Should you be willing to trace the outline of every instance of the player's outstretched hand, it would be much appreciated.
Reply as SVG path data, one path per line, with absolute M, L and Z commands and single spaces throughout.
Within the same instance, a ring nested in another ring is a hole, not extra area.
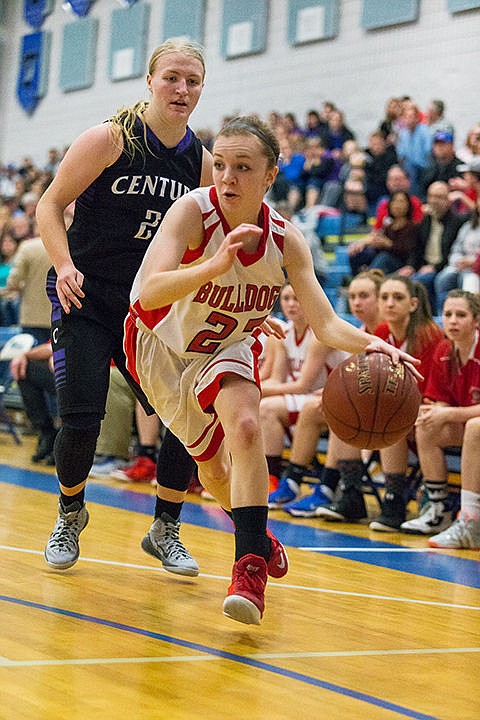
M 63 309 L 67 314 L 70 313 L 72 304 L 80 309 L 82 304 L 80 299 L 86 297 L 82 289 L 84 279 L 84 275 L 72 264 L 59 269 L 57 273 L 57 278 L 56 287 L 58 296 Z
M 390 356 L 394 364 L 396 364 L 400 361 L 404 362 L 409 368 L 416 378 L 416 379 L 420 381 L 424 379 L 422 375 L 419 371 L 416 366 L 420 365 L 420 360 L 386 342 L 379 338 L 375 338 L 365 349 L 366 352 L 383 352 Z

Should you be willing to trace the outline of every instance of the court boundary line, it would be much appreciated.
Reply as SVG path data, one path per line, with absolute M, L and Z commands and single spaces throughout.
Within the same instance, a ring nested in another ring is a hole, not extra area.
M 269 580 L 268 587 L 291 589 L 324 594 L 380 600 L 412 604 L 424 605 L 432 607 L 441 607 L 458 610 L 472 610 L 480 613 L 480 606 L 463 605 L 452 603 L 391 596 L 330 589 L 326 588 L 318 588 L 311 586 L 299 585 Z M 172 580 L 179 579 L 194 581 L 194 579 L 169 573 L 163 568 L 149 565 L 141 565 L 81 556 L 77 562 L 84 562 L 103 565 L 164 573 L 168 574 Z M 38 550 L 9 546 L 0 544 L 0 551 L 3 550 L 43 556 L 43 552 Z M 198 577 L 222 581 L 230 582 L 232 577 L 203 573 L 199 573 Z M 58 571 L 62 573 L 66 571 Z
M 459 586 L 480 589 L 480 577 L 478 573 L 478 558 L 465 558 L 460 555 L 429 548 L 426 553 L 372 552 L 376 549 L 384 548 L 397 550 L 398 546 L 390 542 L 391 538 L 358 538 L 344 530 L 320 528 L 295 524 L 280 518 L 276 519 L 272 517 L 269 521 L 270 527 L 284 544 L 294 547 L 314 545 L 316 554 L 322 553 L 322 543 L 327 532 L 329 536 L 328 548 L 335 542 L 340 548 L 339 553 L 347 560 L 398 571 L 410 575 L 448 582 Z M 88 484 L 87 501 L 102 506 L 152 516 L 151 496 L 126 487 L 113 487 L 90 480 Z M 58 482 L 53 474 L 37 472 L 0 463 L 0 482 L 58 496 Z M 231 523 L 220 508 L 193 503 L 186 501 L 182 517 L 183 524 L 232 533 Z M 371 553 L 353 552 L 349 558 L 348 548 L 372 548 Z M 289 537 L 291 530 L 304 536 L 293 542 L 287 540 L 287 526 Z M 433 558 L 433 563 L 423 558 L 429 555 Z
M 344 651 L 331 651 L 279 653 L 247 653 L 241 657 L 257 660 L 274 659 L 295 659 L 341 657 L 347 658 L 358 657 L 381 656 L 417 655 L 468 654 L 480 653 L 480 647 L 474 648 L 431 648 L 368 650 Z M 158 656 L 102 658 L 85 658 L 54 660 L 13 660 L 0 656 L 0 667 L 33 667 L 73 665 L 118 664 L 144 664 L 151 663 L 203 661 L 219 660 L 223 658 L 207 655 L 199 656 L 170 656 L 166 657 Z
M 52 606 L 3 595 L 0 595 L 0 601 L 7 602 L 25 607 L 77 619 L 153 639 L 172 645 L 183 647 L 222 659 L 245 665 L 325 690 L 371 705 L 417 720 L 440 720 L 440 719 L 374 696 L 300 673 L 282 668 L 248 656 L 239 655 L 195 642 L 184 640 L 138 627 Z

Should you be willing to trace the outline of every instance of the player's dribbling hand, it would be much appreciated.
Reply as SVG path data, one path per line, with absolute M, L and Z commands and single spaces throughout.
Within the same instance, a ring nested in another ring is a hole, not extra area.
M 384 341 L 379 338 L 375 338 L 365 349 L 366 352 L 382 352 L 390 356 L 394 364 L 396 364 L 400 361 L 404 362 L 417 380 L 422 381 L 424 378 L 417 368 L 421 361 L 407 353 Z
M 82 287 L 84 280 L 84 275 L 72 265 L 59 270 L 57 273 L 57 278 L 56 287 L 58 296 L 63 309 L 67 314 L 70 313 L 71 307 L 74 304 L 79 310 L 82 306 L 80 299 L 85 297 Z

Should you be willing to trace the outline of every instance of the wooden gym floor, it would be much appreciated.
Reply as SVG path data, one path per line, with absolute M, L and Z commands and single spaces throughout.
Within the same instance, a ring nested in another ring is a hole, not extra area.
M 112 480 L 88 482 L 87 497 L 91 520 L 81 537 L 81 556 L 74 568 L 62 573 L 47 568 L 42 553 L 56 515 L 57 484 L 53 471 L 29 464 L 34 439 L 26 437 L 18 448 L 7 434 L 0 433 L 0 699 L 0 720 L 88 720 L 137 719 L 281 720 L 294 718 L 344 720 L 391 720 L 403 718 L 422 720 L 477 720 L 480 716 L 480 552 L 428 550 L 426 539 L 398 534 L 386 535 L 369 531 L 367 524 L 328 524 L 319 520 L 292 520 L 284 512 L 271 513 L 270 527 L 288 547 L 291 568 L 284 580 L 268 582 L 264 623 L 259 627 L 241 625 L 222 616 L 221 607 L 230 579 L 233 548 L 230 521 L 216 505 L 191 495 L 184 509 L 182 538 L 200 563 L 200 577 L 189 579 L 167 574 L 138 545 L 150 524 L 154 503 L 152 487 L 126 485 Z

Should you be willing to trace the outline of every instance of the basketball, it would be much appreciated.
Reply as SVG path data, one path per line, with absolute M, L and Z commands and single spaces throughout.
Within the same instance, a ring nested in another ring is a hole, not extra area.
M 408 434 L 417 418 L 421 397 L 415 377 L 409 368 L 402 361 L 394 365 L 388 355 L 380 352 L 372 352 L 353 355 L 340 364 L 330 373 L 323 392 L 323 409 L 326 421 L 333 432 L 343 441 L 358 448 L 369 449 L 380 449 L 393 444 Z

